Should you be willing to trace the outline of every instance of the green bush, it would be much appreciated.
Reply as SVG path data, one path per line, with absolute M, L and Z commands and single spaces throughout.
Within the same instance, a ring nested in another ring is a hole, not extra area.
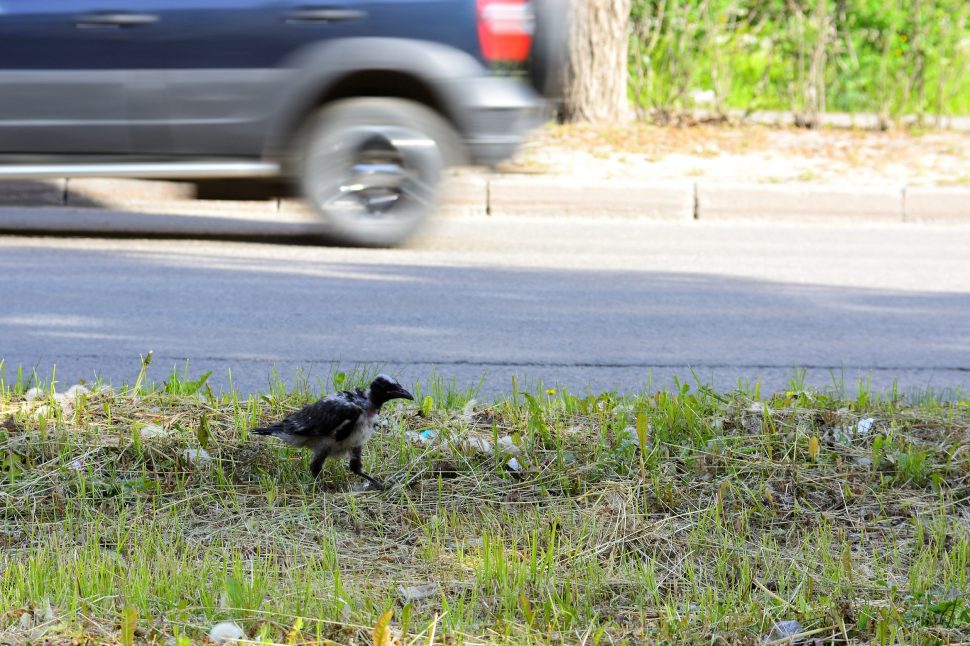
M 970 3 L 965 0 L 703 0 L 685 3 L 678 0 L 634 0 L 631 18 L 630 63 L 630 93 L 640 115 L 668 116 L 690 109 L 709 108 L 723 114 L 729 110 L 790 110 L 810 121 L 822 111 L 873 112 L 888 120 L 903 115 L 970 115 Z

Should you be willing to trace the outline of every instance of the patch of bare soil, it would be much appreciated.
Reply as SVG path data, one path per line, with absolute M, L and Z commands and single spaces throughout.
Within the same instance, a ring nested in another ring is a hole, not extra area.
M 617 126 L 551 126 L 537 132 L 512 161 L 499 169 L 505 172 L 550 174 L 596 178 L 659 180 L 696 180 L 767 183 L 793 182 L 880 185 L 934 185 L 970 187 L 970 133 L 949 131 L 916 132 L 901 130 L 883 132 L 843 129 L 810 130 L 761 126 L 700 125 L 689 127 L 666 127 L 644 124 Z

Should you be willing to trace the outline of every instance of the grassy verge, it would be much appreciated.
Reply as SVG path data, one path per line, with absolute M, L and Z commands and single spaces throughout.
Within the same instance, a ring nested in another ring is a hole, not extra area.
M 485 404 L 434 379 L 416 385 L 417 403 L 390 407 L 385 428 L 364 453 L 369 472 L 394 484 L 387 493 L 362 492 L 344 464 L 329 464 L 319 485 L 309 482 L 305 455 L 248 434 L 248 429 L 319 396 L 322 386 L 274 387 L 250 398 L 211 393 L 203 380 L 174 375 L 167 383 L 56 395 L 50 385 L 29 393 L 22 380 L 0 382 L 0 570 L 0 641 L 195 644 L 219 621 L 236 621 L 252 640 L 275 643 L 630 643 L 753 643 L 798 632 L 827 643 L 949 643 L 970 640 L 970 400 L 905 402 L 897 393 L 874 394 L 863 389 L 856 399 L 798 388 L 769 397 L 750 389 L 718 394 L 700 385 L 630 396 L 513 389 L 507 398 Z M 327 389 L 362 384 L 365 374 L 335 374 Z

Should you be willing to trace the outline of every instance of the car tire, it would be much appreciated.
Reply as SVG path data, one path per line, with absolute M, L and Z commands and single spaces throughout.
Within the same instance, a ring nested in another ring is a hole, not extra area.
M 337 101 L 319 110 L 308 125 L 302 148 L 299 183 L 304 197 L 325 222 L 330 236 L 343 244 L 359 246 L 385 247 L 400 244 L 417 231 L 437 205 L 443 172 L 446 167 L 461 163 L 460 139 L 451 125 L 434 110 L 413 101 L 391 98 L 360 98 Z
M 531 0 L 536 21 L 528 64 L 528 71 L 534 90 L 554 104 L 560 104 L 564 96 L 569 54 L 568 43 L 570 28 L 570 4 L 564 0 Z

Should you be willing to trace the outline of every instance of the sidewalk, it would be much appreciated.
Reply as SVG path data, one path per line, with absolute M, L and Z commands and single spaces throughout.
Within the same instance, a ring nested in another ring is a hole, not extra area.
M 789 221 L 864 220 L 884 222 L 970 222 L 970 132 L 938 131 L 921 135 L 840 130 L 811 131 L 757 126 L 670 128 L 637 125 L 611 128 L 550 127 L 536 134 L 517 157 L 491 173 L 461 169 L 451 173 L 441 211 L 446 214 L 506 216 L 572 215 L 690 220 L 771 219 Z M 237 182 L 230 199 L 215 199 L 189 182 L 118 179 L 60 179 L 43 181 L 0 181 L 0 205 L 92 207 L 145 212 L 262 214 L 276 213 L 281 220 L 305 218 L 306 209 L 299 200 L 283 197 L 245 195 L 246 182 Z

